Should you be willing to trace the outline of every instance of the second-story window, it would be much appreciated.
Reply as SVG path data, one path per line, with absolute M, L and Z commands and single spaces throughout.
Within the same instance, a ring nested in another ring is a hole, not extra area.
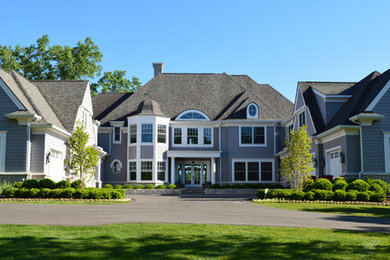
M 131 125 L 130 126 L 130 143 L 137 143 L 137 125 L 135 124 Z
M 212 140 L 211 132 L 211 128 L 204 128 L 204 135 L 203 140 L 204 138 L 203 142 L 206 146 L 207 145 L 211 144 Z
M 174 144 L 182 144 L 182 129 L 180 128 L 174 128 Z
M 153 141 L 153 124 L 142 124 L 142 143 L 152 143 Z
M 121 127 L 119 126 L 114 126 L 113 129 L 113 139 L 114 143 L 120 143 L 121 141 Z
M 306 124 L 305 119 L 305 111 L 304 111 L 300 113 L 299 116 L 299 127 L 300 127 Z
M 160 125 L 159 123 L 158 128 L 158 135 L 157 140 L 158 138 L 158 143 L 166 143 L 166 125 Z
M 247 127 L 241 127 L 241 137 L 240 135 L 241 144 L 248 145 L 255 144 L 265 144 L 265 128 L 263 127 L 253 127 L 249 126 Z
M 187 131 L 187 142 L 189 145 L 198 144 L 198 128 L 188 128 Z

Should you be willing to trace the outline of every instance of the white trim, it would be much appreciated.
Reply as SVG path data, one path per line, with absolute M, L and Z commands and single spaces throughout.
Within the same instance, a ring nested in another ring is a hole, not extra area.
M 156 160 L 156 166 L 157 164 L 156 171 L 156 181 L 160 181 L 162 180 L 158 180 L 158 171 L 159 173 L 158 167 L 158 163 L 161 162 L 165 162 L 165 177 L 164 182 L 169 182 L 168 173 L 168 162 L 167 158 L 166 160 L 162 159 L 164 160 Z
M 219 158 L 221 154 L 221 151 L 198 151 L 178 150 L 168 150 L 167 153 L 167 157 L 173 157 L 178 158 L 176 157 L 189 158 Z
M 171 146 L 174 147 L 183 147 L 191 149 L 191 148 L 196 147 L 207 147 L 209 148 L 214 146 L 214 129 L 215 128 L 211 127 L 187 126 L 189 127 L 172 127 L 173 129 L 171 136 Z M 188 144 L 188 129 L 190 128 L 194 128 L 198 129 L 198 144 Z M 182 140 L 181 144 L 175 144 L 174 141 L 174 129 L 176 128 L 180 128 L 182 132 L 181 133 L 181 140 Z M 210 127 L 211 131 L 211 144 L 204 144 L 204 129 L 205 129 Z
M 382 98 L 389 89 L 390 87 L 390 79 L 374 99 L 365 110 L 366 111 L 372 111 L 377 104 Z
M 5 170 L 6 151 L 6 137 L 7 131 L 0 131 L 0 172 L 4 172 Z
M 250 159 L 246 158 L 244 159 L 232 159 L 231 177 L 232 183 L 260 183 L 258 182 L 265 183 L 271 183 L 275 182 L 275 160 L 270 158 L 268 159 Z M 258 162 L 259 164 L 259 181 L 248 181 L 248 162 Z M 244 162 L 245 164 L 245 181 L 235 181 L 234 176 L 234 163 L 237 162 Z M 262 181 L 261 179 L 262 175 L 261 168 L 261 163 L 263 163 L 264 162 L 271 162 L 272 164 L 272 181 Z
M 3 80 L 0 76 L 0 86 L 3 90 L 9 97 L 14 104 L 16 105 L 19 110 L 26 110 L 26 109 L 20 101 L 12 91 Z
M 328 175 L 332 174 L 329 172 L 330 170 L 329 164 L 330 166 L 329 158 L 328 154 L 331 152 L 336 151 L 340 151 L 341 154 L 341 146 L 336 146 L 331 148 L 330 148 L 324 151 L 325 153 L 325 167 L 327 175 Z M 340 172 L 341 176 L 343 174 L 342 170 L 342 166 L 340 161 L 341 170 L 341 174 Z
M 138 168 L 137 165 L 138 167 L 137 159 L 128 159 L 127 162 L 127 182 L 137 182 L 138 178 L 137 179 L 138 175 L 137 177 Z M 130 170 L 129 163 L 131 162 L 135 162 L 136 168 L 136 179 L 134 180 L 130 180 Z
M 253 102 L 247 105 L 247 119 L 258 119 L 259 115 L 259 113 L 258 106 L 254 103 Z M 256 110 L 255 115 L 253 116 L 250 115 L 249 111 L 249 107 L 251 106 L 254 105 Z
M 187 110 L 181 113 L 177 116 L 175 120 L 193 121 L 210 121 L 210 118 L 203 112 L 199 110 L 191 109 L 193 110 Z M 206 118 L 204 119 L 182 119 L 180 118 L 186 114 L 188 113 L 196 113 L 200 114 Z
M 384 154 L 385 168 L 385 172 L 388 173 L 390 172 L 390 131 L 383 131 L 384 139 Z
M 118 175 L 121 171 L 123 168 L 123 166 L 120 160 L 118 159 L 116 159 L 112 161 L 110 167 L 112 172 L 116 175 Z M 113 170 L 113 164 L 116 162 L 118 162 L 120 166 L 120 169 L 118 173 L 115 173 Z
M 326 95 L 323 93 L 312 87 L 312 91 L 317 95 L 321 97 L 325 100 L 326 99 Z
M 267 126 L 262 126 L 244 125 L 240 125 L 239 128 L 239 137 L 238 135 L 239 141 L 239 146 L 242 147 L 266 147 L 267 145 Z M 255 143 L 249 144 L 242 144 L 241 141 L 241 128 L 243 127 L 252 127 L 252 136 L 253 140 L 252 140 L 254 143 L 254 127 L 263 127 L 264 129 L 264 144 L 253 144 Z

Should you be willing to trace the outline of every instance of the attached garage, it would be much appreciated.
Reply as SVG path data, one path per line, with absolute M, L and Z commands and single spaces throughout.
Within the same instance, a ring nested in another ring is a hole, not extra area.
M 341 158 L 341 150 L 342 149 L 339 148 L 329 151 L 326 152 L 327 160 L 327 174 L 329 175 L 333 175 L 333 177 L 337 177 L 342 175 L 342 166 L 340 156 Z

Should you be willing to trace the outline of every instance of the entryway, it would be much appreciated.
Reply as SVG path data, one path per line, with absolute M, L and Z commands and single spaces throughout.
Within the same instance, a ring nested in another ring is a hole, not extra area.
M 337 177 L 341 175 L 342 173 L 342 165 L 340 161 L 340 156 L 341 152 L 338 148 L 338 150 L 335 150 L 327 152 L 328 160 L 328 172 L 327 170 L 328 175 L 333 175 L 333 177 Z
M 178 161 L 177 164 L 177 172 L 178 180 L 182 183 L 187 187 L 200 187 L 210 179 L 209 168 L 210 170 L 210 162 L 206 161 L 202 161 L 196 160 L 198 161 Z

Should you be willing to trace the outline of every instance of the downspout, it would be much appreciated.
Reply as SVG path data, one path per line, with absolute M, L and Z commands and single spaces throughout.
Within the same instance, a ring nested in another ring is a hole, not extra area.
M 31 161 L 30 163 L 31 157 L 31 122 L 30 119 L 27 123 L 27 133 L 26 150 L 26 167 L 27 179 L 31 179 L 32 178 L 31 173 Z
M 222 153 L 221 146 L 222 148 L 221 140 L 222 142 L 221 132 L 222 134 L 221 127 L 221 122 L 219 122 L 219 150 L 221 151 L 221 155 L 219 161 L 219 183 L 221 187 L 222 185 Z
M 358 121 L 357 121 L 354 119 L 351 120 L 351 121 L 357 124 L 359 124 L 360 138 L 360 153 L 361 167 L 361 171 L 357 174 L 359 174 L 359 179 L 361 179 L 361 174 L 362 174 L 364 170 L 363 153 L 363 145 L 362 128 L 362 123 Z

